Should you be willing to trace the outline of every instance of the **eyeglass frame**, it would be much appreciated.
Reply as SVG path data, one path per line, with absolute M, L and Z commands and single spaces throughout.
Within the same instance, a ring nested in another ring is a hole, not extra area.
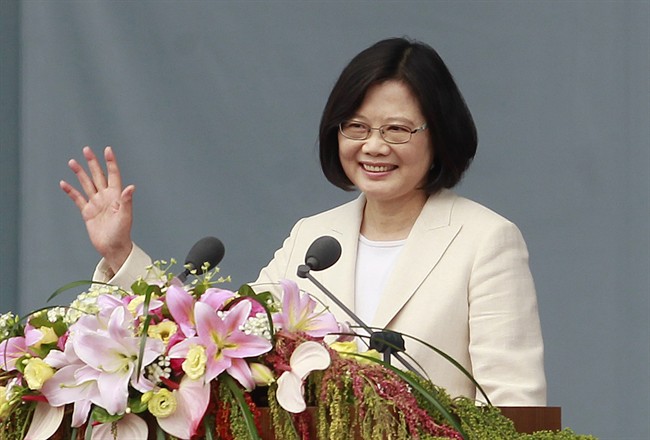
M 374 130 L 378 131 L 382 139 L 386 142 L 390 144 L 396 144 L 398 145 L 407 143 L 411 141 L 412 135 L 425 130 L 428 128 L 428 124 L 426 122 L 419 127 L 412 129 L 406 125 L 398 124 L 385 124 L 378 127 L 371 127 L 370 125 L 360 121 L 352 120 L 345 120 L 338 123 L 339 132 L 347 139 L 358 141 L 366 140 L 371 137 L 371 132 Z M 384 135 L 384 128 L 391 126 L 405 128 L 409 133 L 409 138 L 402 142 L 396 142 L 387 140 Z M 355 122 L 368 128 L 367 132 L 365 137 L 361 138 L 354 138 L 350 137 L 344 133 L 342 125 L 349 122 Z

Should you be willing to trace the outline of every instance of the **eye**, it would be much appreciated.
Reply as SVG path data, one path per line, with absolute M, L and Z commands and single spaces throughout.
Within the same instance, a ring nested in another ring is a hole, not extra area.
M 344 123 L 345 128 L 347 128 L 355 130 L 367 130 L 367 125 L 357 121 L 348 121 Z
M 384 131 L 384 132 L 388 133 L 401 134 L 410 133 L 411 131 L 410 129 L 404 126 L 398 125 L 387 125 L 383 127 Z
M 358 121 L 345 121 L 342 126 L 346 133 L 354 135 L 367 135 L 369 129 L 368 125 Z

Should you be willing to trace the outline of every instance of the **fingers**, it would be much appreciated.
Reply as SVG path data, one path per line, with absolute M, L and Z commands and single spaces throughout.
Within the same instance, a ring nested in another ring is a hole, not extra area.
M 88 201 L 81 195 L 81 193 L 68 183 L 62 180 L 59 183 L 60 188 L 64 191 L 75 204 L 81 212 Z
M 107 180 L 103 170 L 101 166 L 94 153 L 90 147 L 87 146 L 83 148 L 83 154 L 87 162 L 90 172 L 92 176 L 92 180 L 97 191 L 98 191 L 107 187 Z
M 121 179 L 121 175 L 114 152 L 110 146 L 107 146 L 104 151 L 104 155 L 106 163 L 108 176 L 108 186 L 120 190 L 122 185 Z
M 90 197 L 98 192 L 93 182 L 87 174 L 83 167 L 75 160 L 71 159 L 68 163 L 69 168 L 71 169 L 76 176 L 82 188 L 88 197 Z

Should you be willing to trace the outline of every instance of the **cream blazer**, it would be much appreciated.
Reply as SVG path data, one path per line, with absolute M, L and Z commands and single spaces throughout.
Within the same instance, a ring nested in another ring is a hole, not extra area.
M 496 406 L 519 405 L 546 406 L 546 385 L 543 362 L 543 345 L 534 284 L 528 264 L 528 252 L 521 234 L 515 225 L 492 211 L 447 189 L 428 199 L 411 232 L 381 295 L 379 306 L 371 327 L 389 328 L 421 339 L 449 354 L 471 372 Z M 351 320 L 322 294 L 309 280 L 298 278 L 296 272 L 312 242 L 322 235 L 332 235 L 342 244 L 341 259 L 331 268 L 311 274 L 337 296 L 348 307 L 354 311 L 355 271 L 357 250 L 365 199 L 362 195 L 356 200 L 317 215 L 300 220 L 268 266 L 262 269 L 256 284 L 274 283 L 283 278 L 295 279 L 301 288 L 328 304 L 339 321 Z M 433 382 L 446 388 L 453 396 L 462 395 L 484 400 L 469 380 L 445 359 L 420 343 L 406 338 L 406 350 L 424 369 Z
M 543 345 L 534 286 L 528 263 L 528 252 L 521 234 L 514 224 L 479 204 L 445 190 L 428 199 L 407 240 L 384 290 L 372 326 L 393 329 L 425 341 L 450 355 L 465 367 L 485 390 L 493 404 L 503 406 L 542 406 L 546 404 L 546 386 L 543 362 Z M 299 220 L 273 259 L 260 273 L 255 285 L 258 290 L 277 287 L 277 282 L 283 278 L 295 280 L 301 288 L 328 304 L 339 321 L 350 320 L 309 281 L 297 277 L 296 271 L 311 243 L 321 235 L 330 235 L 338 239 L 342 247 L 341 259 L 329 269 L 311 274 L 354 311 L 355 265 L 361 222 L 365 199 L 363 195 L 353 201 L 317 215 Z M 406 350 L 426 372 L 433 382 L 445 388 L 453 396 L 461 395 L 483 400 L 469 380 L 445 359 L 421 344 L 406 338 Z M 135 245 L 132 253 L 119 271 L 114 275 L 103 261 L 97 267 L 94 278 L 128 288 L 152 260 Z

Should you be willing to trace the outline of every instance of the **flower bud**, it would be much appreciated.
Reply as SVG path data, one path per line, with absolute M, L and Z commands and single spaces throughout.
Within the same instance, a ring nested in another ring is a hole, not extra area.
M 275 377 L 271 369 L 265 365 L 258 363 L 253 362 L 249 364 L 251 370 L 253 379 L 256 385 L 261 386 L 266 386 L 270 385 L 275 381 Z
M 41 326 L 43 327 L 38 328 L 42 335 L 41 339 L 37 343 L 32 346 L 35 348 L 39 348 L 43 344 L 47 344 L 54 343 L 58 341 L 58 337 L 53 328 L 51 327 Z

